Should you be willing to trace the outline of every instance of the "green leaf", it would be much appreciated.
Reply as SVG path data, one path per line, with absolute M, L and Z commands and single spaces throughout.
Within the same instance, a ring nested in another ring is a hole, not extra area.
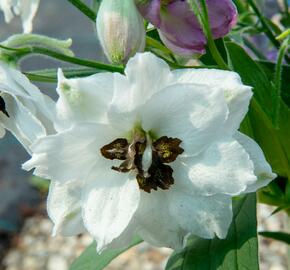
M 207 46 L 206 50 L 206 54 L 202 55 L 200 59 L 202 62 L 203 63 L 207 65 L 215 65 L 216 63 L 216 62 L 213 57 L 211 52 Z M 215 42 L 216 46 L 225 62 L 227 61 L 227 56 L 225 46 L 223 38 L 215 40 Z
M 290 81 L 290 75 L 289 77 L 290 71 L 290 65 L 288 65 L 284 64 L 283 66 L 282 75 L 282 79 L 281 77 L 282 83 L 281 94 L 282 98 L 286 105 L 290 108 L 290 93 L 289 89 Z M 268 61 L 258 61 L 259 66 L 261 67 L 268 77 L 269 78 L 272 80 L 274 80 L 275 68 L 276 64 Z
M 185 249 L 180 252 L 174 253 L 167 263 L 166 270 L 243 270 L 248 269 L 255 270 L 259 270 L 258 259 L 258 250 L 256 226 L 257 226 L 256 215 L 256 199 L 255 194 L 250 194 L 250 195 L 234 202 L 234 219 L 230 227 L 227 238 L 223 240 L 219 239 L 208 240 L 197 238 L 191 238 Z
M 279 129 L 275 129 L 272 122 L 272 118 L 274 105 L 272 100 L 273 94 L 273 90 L 272 83 L 258 63 L 251 59 L 243 49 L 239 45 L 232 42 L 227 42 L 226 47 L 228 52 L 228 56 L 231 67 L 234 71 L 238 72 L 244 83 L 253 87 L 254 97 L 252 100 L 249 112 L 242 125 L 240 130 L 255 139 L 263 150 L 267 160 L 271 165 L 275 172 L 282 176 L 290 178 L 290 150 L 290 138 L 289 134 L 290 126 L 290 111 L 289 109 L 282 99 L 279 99 L 280 104 L 280 112 L 278 120 L 279 125 Z
M 265 231 L 263 232 L 259 232 L 259 236 L 260 235 L 264 237 L 271 238 L 276 240 L 281 241 L 289 245 L 290 245 L 290 234 L 282 232 L 273 232 Z
M 258 64 L 248 55 L 244 49 L 237 44 L 233 42 L 226 42 L 226 46 L 228 53 L 229 63 L 230 67 L 240 75 L 242 79 L 244 84 L 251 86 L 253 86 L 254 96 L 261 105 L 268 117 L 271 117 L 271 110 L 273 105 L 272 100 L 273 92 L 274 90 L 269 80 L 266 75 Z
M 93 243 L 88 247 L 86 249 L 72 264 L 70 267 L 70 270 L 100 270 L 107 266 L 112 260 L 125 251 L 130 248 L 142 242 L 143 240 L 138 237 L 135 237 L 129 246 L 125 248 L 116 250 L 111 250 L 105 251 L 99 255 L 97 254 L 96 249 L 96 244 L 95 242 Z
M 284 210 L 286 210 L 290 208 L 290 205 L 282 205 L 280 206 L 274 210 L 271 214 L 271 216 L 276 214 Z

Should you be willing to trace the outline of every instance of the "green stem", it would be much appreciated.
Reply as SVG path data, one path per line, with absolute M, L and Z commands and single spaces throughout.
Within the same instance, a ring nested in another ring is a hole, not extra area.
M 275 71 L 275 75 L 274 79 L 275 87 L 276 92 L 274 98 L 273 124 L 275 128 L 278 128 L 278 122 L 280 110 L 281 90 L 281 81 L 283 66 L 283 60 L 286 54 L 287 49 L 289 44 L 289 39 L 287 38 L 282 44 L 279 50 L 278 55 L 276 67 Z
M 94 21 L 96 20 L 96 13 L 89 7 L 81 1 L 79 0 L 67 0 L 72 4 L 91 20 Z
M 156 40 L 148 36 L 146 36 L 146 44 L 147 46 L 151 46 L 164 52 L 168 54 L 171 54 L 171 51 L 166 47 Z
M 30 81 L 39 82 L 52 83 L 56 83 L 57 81 L 57 79 L 52 77 L 40 75 L 34 74 L 30 74 L 29 72 L 25 72 L 23 73 Z
M 98 69 L 103 70 L 114 72 L 118 72 L 123 73 L 124 69 L 122 66 L 118 66 L 109 64 L 106 64 L 98 62 L 80 58 L 68 56 L 57 52 L 55 52 L 45 48 L 36 47 L 30 46 L 32 47 L 22 48 L 11 48 L 1 45 L 0 44 L 0 48 L 7 50 L 10 50 L 18 52 L 23 53 L 23 56 L 26 56 L 30 54 L 39 54 L 48 56 L 52 58 L 82 66 L 90 67 Z
M 262 14 L 256 4 L 253 0 L 248 0 L 249 5 L 250 5 L 256 14 L 265 30 L 265 34 L 267 35 L 269 39 L 276 48 L 279 49 L 280 47 L 280 42 L 277 41 L 273 33 L 272 32 L 271 27 L 270 27 Z
M 284 11 L 287 18 L 289 15 L 289 7 L 288 0 L 285 0 L 283 1 L 284 5 Z
M 53 83 L 57 82 L 57 69 L 46 69 L 44 70 L 36 70 L 25 72 L 24 73 L 28 78 L 28 79 L 32 81 L 43 82 Z M 101 71 L 97 69 L 87 68 L 62 68 L 62 70 L 66 78 L 77 78 L 89 76 L 97 73 Z
M 290 28 L 288 29 L 287 29 L 280 34 L 276 39 L 278 40 L 282 40 L 288 37 L 289 35 L 290 37 Z
M 224 61 L 217 48 L 213 38 L 210 26 L 210 23 L 208 14 L 207 5 L 205 1 L 206 0 L 201 0 L 202 16 L 201 16 L 205 30 L 206 36 L 207 36 L 208 46 L 212 55 L 214 59 L 221 69 L 228 70 L 230 69 Z
M 279 41 L 278 41 L 273 33 L 271 28 L 266 20 L 253 0 L 248 0 L 249 5 L 250 5 L 258 17 L 261 23 L 264 28 L 265 32 L 266 35 L 274 46 L 279 50 L 281 45 Z M 287 63 L 290 63 L 290 57 L 287 55 L 285 55 L 285 59 Z

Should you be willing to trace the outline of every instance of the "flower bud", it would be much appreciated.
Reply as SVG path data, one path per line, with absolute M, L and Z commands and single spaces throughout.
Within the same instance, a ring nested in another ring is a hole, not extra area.
M 178 55 L 191 58 L 196 54 L 204 54 L 207 42 L 206 37 L 200 24 L 194 13 L 189 6 L 188 1 L 180 0 L 135 0 L 136 5 L 143 17 L 157 28 L 161 39 L 166 46 Z M 215 39 L 221 38 L 228 34 L 236 22 L 237 20 L 237 10 L 232 0 L 206 0 L 210 24 L 213 37 Z
M 138 51 L 143 51 L 145 46 L 145 32 L 142 18 L 137 9 L 133 0 L 103 0 L 100 6 L 96 23 L 99 40 L 108 59 L 113 63 L 119 64 L 125 62 Z

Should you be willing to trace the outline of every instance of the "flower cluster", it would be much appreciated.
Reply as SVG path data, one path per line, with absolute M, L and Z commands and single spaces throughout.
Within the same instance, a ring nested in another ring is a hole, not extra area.
M 165 62 L 150 53 L 138 53 L 128 61 L 124 75 L 117 73 L 99 73 L 88 77 L 67 79 L 59 69 L 57 90 L 59 97 L 56 103 L 43 94 L 18 71 L 1 64 L 0 75 L 1 100 L 0 125 L 11 131 L 25 147 L 32 156 L 22 167 L 27 170 L 34 169 L 34 174 L 51 180 L 48 202 L 48 213 L 54 224 L 54 232 L 68 236 L 87 231 L 96 239 L 98 251 L 126 246 L 134 235 L 139 235 L 146 241 L 157 246 L 165 246 L 177 249 L 182 248 L 189 233 L 204 238 L 225 238 L 232 219 L 232 197 L 252 192 L 266 185 L 275 177 L 260 148 L 253 140 L 238 131 L 239 126 L 247 111 L 252 94 L 250 87 L 243 85 L 237 73 L 212 69 L 187 69 L 171 71 Z
M 97 19 L 97 27 L 99 39 L 107 56 L 110 61 L 120 63 L 125 62 L 138 51 L 143 51 L 145 36 L 143 21 L 140 15 L 158 29 L 159 36 L 165 45 L 176 54 L 185 57 L 191 57 L 195 54 L 205 54 L 206 38 L 199 20 L 191 9 L 187 1 L 183 0 L 129 0 L 125 1 L 121 0 L 103 0 L 101 4 Z M 231 29 L 236 22 L 237 15 L 237 11 L 235 6 L 231 0 L 224 0 L 220 1 L 212 0 L 207 0 L 208 11 L 211 29 L 215 39 L 225 36 Z

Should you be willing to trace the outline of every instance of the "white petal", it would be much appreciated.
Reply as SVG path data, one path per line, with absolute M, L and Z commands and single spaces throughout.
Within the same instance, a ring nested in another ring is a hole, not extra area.
M 26 33 L 30 33 L 32 30 L 32 22 L 35 15 L 37 11 L 39 3 L 39 0 L 18 0 L 19 2 L 19 10 L 22 20 L 23 28 L 23 32 Z
M 116 77 L 116 86 L 113 100 L 112 105 L 122 112 L 131 111 L 145 103 L 151 96 L 167 86 L 172 76 L 168 65 L 162 60 L 151 53 L 147 52 L 148 53 L 138 53 L 133 57 L 129 60 L 126 66 L 125 73 L 126 77 L 121 75 Z
M 54 101 L 47 96 L 41 93 L 41 91 L 27 79 L 27 77 L 17 70 L 9 67 L 8 64 L 0 63 L 0 83 L 1 91 L 8 94 L 18 98 L 27 108 L 39 118 L 47 121 L 44 123 L 45 127 L 48 123 L 47 122 L 54 120 L 55 116 L 55 105 Z
M 174 75 L 173 80 L 176 83 L 190 83 L 203 84 L 212 87 L 218 86 L 223 90 L 225 99 L 227 103 L 229 109 L 229 113 L 224 132 L 229 132 L 231 135 L 239 128 L 240 124 L 248 110 L 249 102 L 252 96 L 251 87 L 245 86 L 242 82 L 240 76 L 234 72 L 211 69 L 189 69 L 187 70 L 174 70 L 173 73 Z
M 47 96 L 42 94 L 38 88 L 31 84 L 27 78 L 17 70 L 11 68 L 7 65 L 3 63 L 0 63 L 0 81 L 1 97 L 5 100 L 6 108 L 10 117 L 9 118 L 5 115 L 1 113 L 0 116 L 0 120 L 3 126 L 4 127 L 10 130 L 30 153 L 30 146 L 38 137 L 54 133 L 53 121 L 55 113 L 54 102 Z
M 23 105 L 18 99 L 14 99 L 13 97 L 6 94 L 2 94 L 2 96 L 5 101 L 6 109 L 10 117 L 7 117 L 4 113 L 0 112 L 0 120 L 3 126 L 7 129 L 12 132 L 12 133 L 30 154 L 31 152 L 30 146 L 37 138 L 46 134 L 46 130 L 40 121 L 25 107 Z
M 5 128 L 3 128 L 0 124 L 0 138 L 3 138 L 4 137 L 6 133 Z
M 155 246 L 163 247 L 164 246 L 176 249 L 182 248 L 184 243 L 184 239 L 187 234 L 187 232 L 178 224 L 178 220 L 169 212 L 170 198 L 167 197 L 167 191 L 153 191 L 149 194 L 145 192 L 141 191 L 140 203 L 135 215 L 133 219 L 136 223 L 136 232 L 143 239 L 147 242 Z
M 193 184 L 193 189 L 196 194 L 208 196 L 218 194 L 225 194 L 233 196 L 239 195 L 246 190 L 247 186 L 255 182 L 257 178 L 254 173 L 254 166 L 248 154 L 240 144 L 233 139 L 231 139 L 213 144 L 205 151 L 198 156 L 190 158 L 182 158 L 180 163 L 176 162 L 171 165 L 174 171 L 175 184 L 185 188 L 185 190 L 189 187 L 189 183 Z
M 262 150 L 256 142 L 247 136 L 239 132 L 235 133 L 235 137 L 240 144 L 242 145 L 249 155 L 254 165 L 254 172 L 257 177 L 257 181 L 247 186 L 245 193 L 255 192 L 258 189 L 265 186 L 270 182 L 277 176 L 273 173 L 271 168 L 269 164 L 267 162 L 262 151 Z
M 93 166 L 98 162 L 107 162 L 111 165 L 110 161 L 102 157 L 100 152 L 100 148 L 117 138 L 109 126 L 93 124 L 80 124 L 68 130 L 57 134 L 41 138 L 32 145 L 33 157 L 23 165 L 24 170 L 29 170 L 35 168 L 34 174 L 42 177 L 59 181 L 69 181 L 73 179 L 84 180 Z
M 113 250 L 117 249 L 121 249 L 125 247 L 127 247 L 131 244 L 134 237 L 137 237 L 136 230 L 136 221 L 134 220 L 134 216 L 133 216 L 130 221 L 129 223 L 123 232 L 109 244 L 106 247 L 106 249 L 113 249 Z
M 47 200 L 47 208 L 48 214 L 54 224 L 53 235 L 59 233 L 64 236 L 70 236 L 77 235 L 84 232 L 85 230 L 82 219 L 81 204 L 82 184 L 76 181 L 72 181 L 64 183 L 57 182 L 55 181 L 51 181 L 49 192 Z
M 22 20 L 23 30 L 24 33 L 30 33 L 32 30 L 32 21 L 35 15 L 38 8 L 39 2 L 39 0 L 0 0 L 0 9 L 2 9 L 4 13 L 5 19 L 6 22 L 9 23 L 15 15 L 20 15 Z
M 57 121 L 58 130 L 62 130 L 69 127 L 75 123 L 82 122 L 94 122 L 99 123 L 106 122 L 106 112 L 111 101 L 114 87 L 114 73 L 100 73 L 90 76 L 84 78 L 70 79 L 65 78 L 60 68 L 58 71 L 58 84 L 57 91 L 59 95 L 59 98 L 56 105 L 57 109 L 58 123 Z
M 11 7 L 12 5 L 11 0 L 0 0 L 0 9 L 4 12 L 5 22 L 8 23 L 11 21 L 14 16 L 13 11 L 12 13 Z
M 211 239 L 216 236 L 220 238 L 225 238 L 232 220 L 232 204 L 231 197 L 225 195 L 205 196 L 201 196 L 189 194 L 175 190 L 171 189 L 168 196 L 169 206 L 171 214 L 184 230 L 202 238 Z
M 203 85 L 191 84 L 178 84 L 172 85 L 152 96 L 140 110 L 141 125 L 145 131 L 150 131 L 158 137 L 165 136 L 182 139 L 181 147 L 185 150 L 184 155 L 195 155 L 206 148 L 210 143 L 218 138 L 223 131 L 224 122 L 227 116 L 227 107 L 219 89 L 210 88 Z
M 121 173 L 114 171 L 109 167 L 103 168 L 105 167 L 95 166 L 88 179 L 89 182 L 86 186 L 86 190 L 83 197 L 83 218 L 86 229 L 93 235 L 97 242 L 97 251 L 100 252 L 105 249 L 108 245 L 124 231 L 128 225 L 138 206 L 140 194 L 138 184 L 134 177 L 130 179 L 129 174 Z

